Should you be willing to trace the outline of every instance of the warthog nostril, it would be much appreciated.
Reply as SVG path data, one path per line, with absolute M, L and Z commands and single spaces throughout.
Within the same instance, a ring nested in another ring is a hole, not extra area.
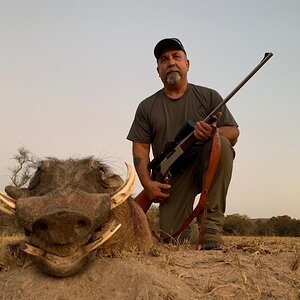
M 79 236 L 84 235 L 89 231 L 90 227 L 87 221 L 82 219 L 78 220 L 74 227 L 74 230 Z
M 47 231 L 49 227 L 47 223 L 43 222 L 37 222 L 36 226 L 38 227 L 35 227 L 42 231 Z
M 87 224 L 85 220 L 79 220 L 77 223 L 77 227 L 80 227 L 78 228 L 82 227 L 83 228 L 87 226 Z

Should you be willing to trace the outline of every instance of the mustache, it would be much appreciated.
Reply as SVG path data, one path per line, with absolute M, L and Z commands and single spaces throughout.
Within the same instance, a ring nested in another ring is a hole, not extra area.
M 168 67 L 166 70 L 166 74 L 170 73 L 171 72 L 180 72 L 180 69 L 176 66 L 171 66 L 173 67 Z

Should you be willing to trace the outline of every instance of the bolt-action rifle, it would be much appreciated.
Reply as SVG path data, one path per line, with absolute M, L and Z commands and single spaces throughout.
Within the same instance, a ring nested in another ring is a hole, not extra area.
M 170 171 L 171 167 L 191 146 L 197 142 L 194 133 L 195 123 L 189 119 L 184 126 L 180 130 L 172 141 L 168 142 L 164 147 L 161 153 L 149 163 L 149 168 L 152 180 L 164 183 L 169 181 L 170 175 Z M 221 110 L 226 104 L 256 73 L 273 55 L 272 53 L 265 53 L 265 55 L 261 62 L 247 75 L 229 95 L 220 102 L 217 106 L 203 121 L 211 125 L 216 119 L 216 113 L 220 112 Z M 154 200 L 150 200 L 146 195 L 145 190 L 144 190 L 138 194 L 135 200 L 142 208 L 146 213 Z

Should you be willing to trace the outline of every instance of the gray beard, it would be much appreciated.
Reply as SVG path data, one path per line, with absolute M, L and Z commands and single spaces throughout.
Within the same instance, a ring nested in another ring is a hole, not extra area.
M 167 79 L 167 83 L 174 86 L 175 85 L 181 80 L 181 75 L 177 72 L 172 72 L 172 73 L 168 75 Z

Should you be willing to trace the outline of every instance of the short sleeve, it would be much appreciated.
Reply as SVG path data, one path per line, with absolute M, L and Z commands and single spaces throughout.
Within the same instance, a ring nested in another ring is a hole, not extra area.
M 127 139 L 131 141 L 135 141 L 143 143 L 149 144 L 152 142 L 151 137 L 151 129 L 150 124 L 148 116 L 147 118 L 146 108 L 143 102 L 141 102 L 138 107 L 136 111 L 134 119 L 128 134 Z

